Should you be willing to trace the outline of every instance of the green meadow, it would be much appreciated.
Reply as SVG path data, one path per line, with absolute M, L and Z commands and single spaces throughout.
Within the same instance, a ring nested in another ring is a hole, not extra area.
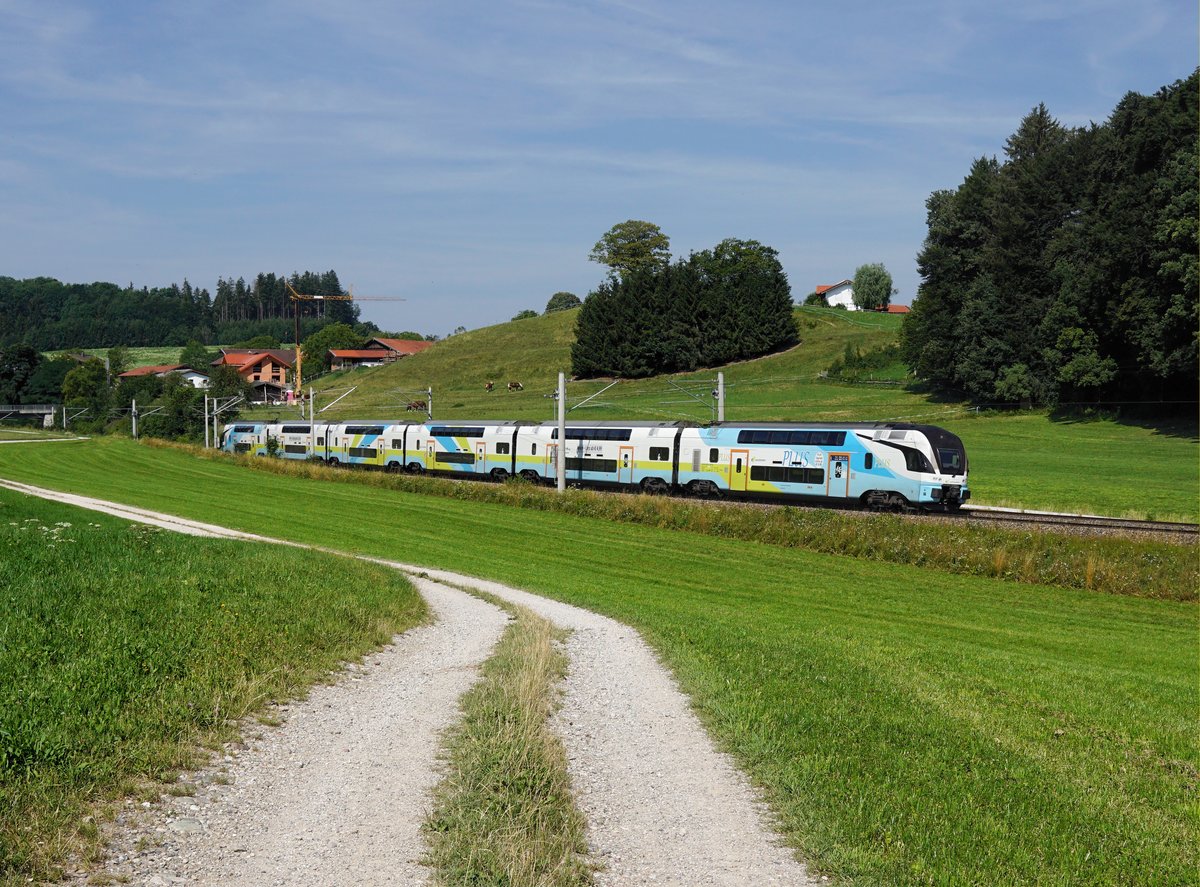
M 855 884 L 1194 884 L 1198 864 L 1196 834 L 1198 669 L 1195 651 L 1198 611 L 1193 603 L 1143 599 L 994 579 L 579 516 L 251 471 L 233 462 L 194 459 L 183 452 L 112 441 L 42 445 L 19 458 L 0 447 L 0 476 L 97 495 L 272 535 L 493 578 L 606 613 L 637 627 L 675 673 L 717 741 L 734 755 L 764 792 L 785 838 L 820 873 Z
M 974 503 L 1196 522 L 1200 517 L 1200 443 L 1196 419 L 1142 424 L 1105 418 L 1059 418 L 1045 413 L 978 413 L 962 402 L 948 401 L 900 383 L 904 373 L 898 363 L 879 372 L 877 378 L 855 383 L 830 381 L 822 374 L 851 347 L 865 353 L 895 343 L 900 316 L 804 307 L 795 312 L 802 342 L 789 351 L 721 368 L 727 385 L 726 416 L 730 421 L 908 421 L 942 425 L 961 435 L 968 447 Z M 315 385 L 319 406 L 346 395 L 321 415 L 331 419 L 419 419 L 403 407 L 432 386 L 435 418 L 553 419 L 552 393 L 560 370 L 569 372 L 576 309 L 466 332 L 441 341 L 428 351 L 383 367 L 354 370 L 322 377 Z M 716 369 L 672 377 L 622 381 L 600 394 L 611 379 L 570 382 L 567 396 L 572 405 L 595 393 L 598 397 L 570 413 L 571 420 L 671 420 L 711 421 Z M 247 415 L 264 418 L 291 416 L 277 408 L 264 408 Z M 507 392 L 507 381 L 523 383 L 524 391 Z M 483 390 L 487 380 L 497 383 L 492 394 Z
M 0 489 L 0 857 L 0 884 L 13 885 L 54 877 L 69 860 L 86 860 L 97 851 L 94 805 L 144 790 L 153 799 L 182 769 L 196 764 L 198 746 L 213 746 L 235 735 L 234 722 L 270 702 L 300 695 L 310 683 L 425 618 L 425 606 L 406 580 L 394 570 L 330 555 L 253 543 L 192 538 Z

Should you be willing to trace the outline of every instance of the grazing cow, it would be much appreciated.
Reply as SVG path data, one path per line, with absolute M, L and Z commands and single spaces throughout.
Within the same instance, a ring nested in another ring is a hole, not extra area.
M 523 384 L 519 381 L 510 381 L 507 386 L 508 392 L 523 390 Z
M 422 412 L 427 412 L 427 401 L 423 400 L 418 400 L 407 403 L 406 408 L 407 411 Z
M 488 380 L 485 385 L 485 391 L 490 394 L 494 389 L 494 381 Z

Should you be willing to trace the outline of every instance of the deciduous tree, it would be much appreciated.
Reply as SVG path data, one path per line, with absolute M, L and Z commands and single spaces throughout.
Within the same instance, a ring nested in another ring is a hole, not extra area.
M 654 223 L 632 219 L 614 225 L 594 246 L 589 256 L 589 260 L 605 265 L 609 268 L 610 278 L 618 278 L 636 270 L 662 268 L 670 262 L 670 244 L 668 236 Z
M 565 291 L 560 291 L 551 296 L 546 306 L 545 313 L 549 314 L 553 312 L 575 308 L 582 304 L 581 300 L 575 294 Z
M 853 299 L 856 306 L 863 310 L 875 310 L 886 308 L 895 292 L 891 275 L 882 263 L 872 263 L 860 266 L 856 271 L 853 281 Z

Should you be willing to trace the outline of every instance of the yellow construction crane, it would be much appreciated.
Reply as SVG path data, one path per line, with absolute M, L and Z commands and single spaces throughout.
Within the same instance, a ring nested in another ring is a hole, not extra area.
M 289 281 L 284 280 L 285 286 L 288 294 L 293 304 L 295 325 L 295 377 L 294 392 L 298 398 L 302 393 L 302 377 L 301 373 L 302 355 L 300 339 L 299 304 L 303 301 L 321 302 L 330 301 L 405 301 L 403 297 L 381 296 L 356 296 L 353 292 L 351 287 L 346 294 L 328 295 L 304 294 L 298 293 Z

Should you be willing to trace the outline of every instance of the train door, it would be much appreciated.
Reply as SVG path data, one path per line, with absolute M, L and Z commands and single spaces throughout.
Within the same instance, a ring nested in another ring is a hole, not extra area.
M 730 491 L 746 491 L 749 473 L 749 450 L 730 450 Z
M 427 441 L 426 461 L 425 468 L 427 470 L 432 470 L 436 467 L 435 463 L 436 441 L 431 435 Z
M 559 443 L 549 443 L 546 447 L 544 475 L 547 479 L 553 480 L 557 480 L 558 463 Z
M 627 484 L 633 484 L 634 462 L 634 447 L 623 446 L 619 448 L 618 471 L 618 483 Z
M 849 495 L 850 453 L 831 453 L 828 460 L 827 495 L 831 497 L 845 497 Z
M 487 473 L 487 447 L 485 441 L 476 441 L 476 459 L 475 470 L 480 473 Z

